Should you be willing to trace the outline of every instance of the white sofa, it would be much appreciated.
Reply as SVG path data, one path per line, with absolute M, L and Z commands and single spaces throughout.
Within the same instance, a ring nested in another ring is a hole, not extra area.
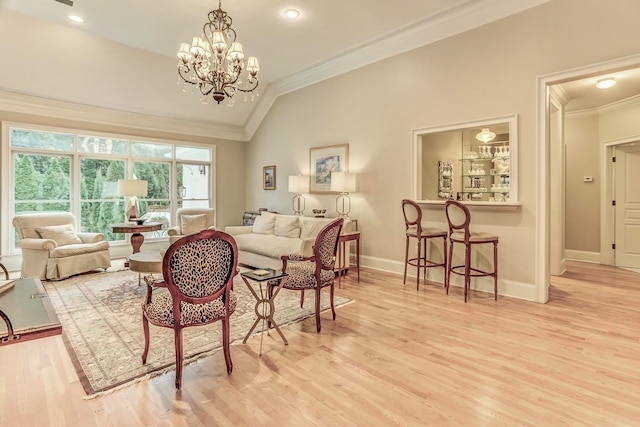
M 13 219 L 13 224 L 18 235 L 17 245 L 22 249 L 22 277 L 35 277 L 45 280 L 59 280 L 67 277 L 99 268 L 107 269 L 111 266 L 108 242 L 104 240 L 104 234 L 98 233 L 76 232 L 76 219 L 70 212 L 40 212 L 20 214 Z
M 252 226 L 226 226 L 224 231 L 233 236 L 237 243 L 239 256 L 239 263 L 249 266 L 260 268 L 282 269 L 281 256 L 297 253 L 307 256 L 313 255 L 312 249 L 317 233 L 335 218 L 319 218 L 300 216 L 276 214 L 266 211 L 257 217 Z M 343 230 L 351 230 L 353 222 L 346 220 Z M 346 256 L 349 257 L 348 244 Z

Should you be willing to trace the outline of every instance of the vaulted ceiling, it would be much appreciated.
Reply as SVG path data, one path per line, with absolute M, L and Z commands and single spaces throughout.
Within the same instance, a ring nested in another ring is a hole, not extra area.
M 377 0 L 224 0 L 221 6 L 230 15 L 246 55 L 256 55 L 260 61 L 260 96 L 254 102 L 237 99 L 233 107 L 211 103 L 201 106 L 197 95 L 180 93 L 182 87 L 176 84 L 176 52 L 181 42 L 187 42 L 200 33 L 208 12 L 219 7 L 216 0 L 73 0 L 73 7 L 54 0 L 0 0 L 0 22 L 17 23 L 14 29 L 27 27 L 24 37 L 35 34 L 34 41 L 53 33 L 64 43 L 78 44 L 78 61 L 91 58 L 86 46 L 93 50 L 100 40 L 100 50 L 109 43 L 118 46 L 107 49 L 114 64 L 139 57 L 140 67 L 149 62 L 149 68 L 140 73 L 149 75 L 166 72 L 166 77 L 152 89 L 163 92 L 170 101 L 165 106 L 151 98 L 122 103 L 118 109 L 209 123 L 212 128 L 231 129 L 249 137 L 255 130 L 277 96 L 414 48 L 457 34 L 538 5 L 549 0 L 403 0 L 399 2 L 385 2 Z M 98 97 L 87 99 L 50 88 L 51 92 L 41 86 L 31 92 L 31 85 L 16 85 L 9 77 L 3 80 L 0 72 L 0 90 L 66 101 L 85 103 L 98 107 L 114 108 L 114 102 Z M 282 12 L 290 7 L 301 11 L 297 20 L 288 20 Z M 5 49 L 8 43 L 22 43 L 20 36 L 8 41 L 4 36 L 0 49 Z M 77 24 L 68 19 L 71 13 L 83 17 L 85 23 Z M 24 46 L 36 55 L 47 56 L 46 52 L 38 53 L 38 45 Z M 45 64 L 44 73 L 57 64 Z

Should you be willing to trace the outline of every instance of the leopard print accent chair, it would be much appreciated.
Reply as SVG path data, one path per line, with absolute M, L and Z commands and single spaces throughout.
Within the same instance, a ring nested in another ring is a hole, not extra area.
M 288 275 L 282 288 L 301 291 L 301 308 L 304 302 L 304 291 L 308 289 L 315 289 L 315 312 L 317 332 L 321 331 L 320 312 L 320 300 L 322 287 L 330 287 L 330 303 L 334 321 L 336 316 L 334 305 L 334 284 L 335 274 L 334 270 L 338 240 L 344 221 L 342 218 L 338 218 L 321 230 L 316 238 L 313 250 L 313 256 L 305 258 L 295 254 L 283 257 L 283 269 Z M 269 292 L 273 289 L 270 285 Z
M 229 342 L 229 317 L 235 310 L 238 299 L 232 290 L 233 279 L 237 274 L 237 264 L 238 250 L 235 240 L 229 235 L 221 231 L 213 230 L 205 230 L 199 233 L 183 237 L 170 245 L 163 258 L 163 281 L 156 281 L 145 279 L 147 283 L 147 299 L 142 305 L 145 348 L 142 359 L 145 364 L 149 348 L 149 324 L 173 329 L 176 337 L 176 388 L 180 390 L 182 367 L 182 329 L 191 326 L 205 325 L 221 319 L 223 332 L 223 347 L 228 375 L 232 372 Z M 166 287 L 169 292 L 153 292 L 153 288 Z

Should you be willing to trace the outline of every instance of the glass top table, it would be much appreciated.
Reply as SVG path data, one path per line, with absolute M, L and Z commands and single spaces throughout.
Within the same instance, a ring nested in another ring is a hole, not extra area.
M 61 334 L 62 326 L 50 302 L 47 294 L 40 280 L 36 278 L 17 279 L 13 287 L 0 294 L 0 331 L 0 346 L 43 337 Z

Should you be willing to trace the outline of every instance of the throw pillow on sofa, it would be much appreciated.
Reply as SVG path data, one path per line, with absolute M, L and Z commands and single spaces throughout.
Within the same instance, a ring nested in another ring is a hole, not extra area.
M 278 215 L 275 220 L 274 235 L 279 236 L 293 238 L 299 238 L 301 230 L 300 229 L 300 224 L 298 216 L 283 215 Z
M 207 216 L 204 214 L 197 215 L 181 215 L 182 227 L 182 231 L 184 235 L 194 234 L 200 232 L 206 228 L 207 220 Z
M 67 224 L 65 225 L 36 227 L 36 230 L 43 239 L 47 239 L 54 240 L 58 246 L 63 246 L 73 244 L 79 244 L 84 243 L 77 235 L 72 225 Z
M 301 218 L 301 222 L 302 224 L 301 229 L 301 233 L 300 238 L 303 239 L 311 238 L 315 238 L 320 231 L 328 224 L 334 219 L 332 218 L 321 219 L 313 218 Z
M 256 217 L 254 222 L 252 232 L 258 234 L 274 234 L 276 215 L 268 212 L 263 212 L 262 215 Z

